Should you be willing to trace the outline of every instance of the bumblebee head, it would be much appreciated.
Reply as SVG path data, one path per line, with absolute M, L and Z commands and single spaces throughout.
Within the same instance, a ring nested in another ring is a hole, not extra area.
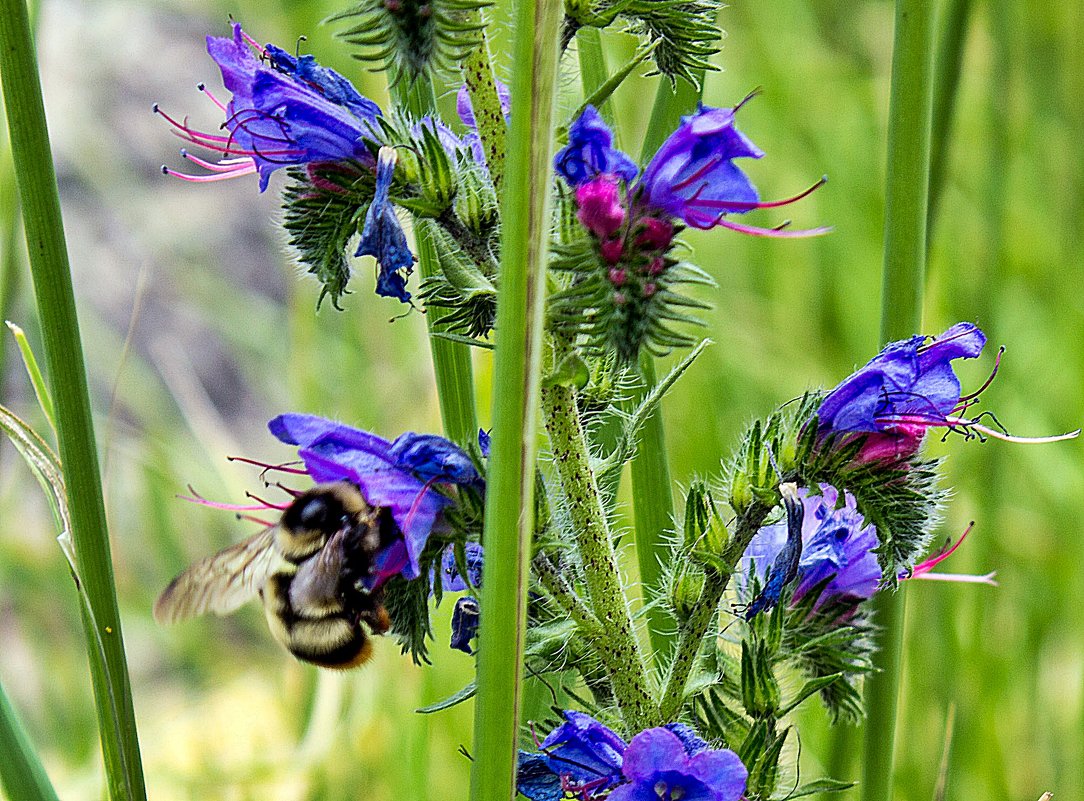
M 348 481 L 317 485 L 297 498 L 284 511 L 278 534 L 278 545 L 280 553 L 289 561 L 299 562 L 322 548 L 331 537 L 341 530 L 356 528 L 363 517 L 371 513 L 371 508 L 355 485 Z

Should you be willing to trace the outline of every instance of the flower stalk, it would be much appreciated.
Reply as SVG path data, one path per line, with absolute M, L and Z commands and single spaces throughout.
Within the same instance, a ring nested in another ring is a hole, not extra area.
M 720 563 L 729 567 L 725 570 L 710 568 L 705 572 L 704 584 L 692 613 L 679 630 L 659 707 L 658 719 L 666 721 L 677 719 L 684 701 L 685 690 L 709 627 L 717 619 L 719 605 L 742 555 L 766 519 L 772 507 L 762 503 L 755 503 L 748 507 L 740 519 L 734 535 L 722 551 Z
M 31 269 L 57 420 L 59 448 L 70 505 L 77 577 L 85 593 L 90 608 L 83 618 L 110 799 L 140 800 L 146 796 L 116 595 L 87 382 L 59 201 L 28 14 L 24 0 L 4 0 L 0 5 L 0 70 Z
M 561 4 L 524 0 L 516 5 L 512 63 L 516 65 L 511 90 L 515 99 L 504 180 L 500 286 L 498 294 L 494 370 L 493 425 L 484 526 L 487 569 L 481 600 L 483 614 L 479 633 L 471 801 L 506 801 L 514 794 L 525 639 L 527 576 L 535 514 L 534 498 L 537 444 L 536 415 L 538 408 L 551 199 L 550 195 L 555 101 L 559 55 L 557 50 Z
M 921 329 L 922 308 L 925 268 L 931 129 L 935 5 L 927 0 L 897 0 L 889 120 L 881 338 L 885 342 L 911 336 Z M 865 747 L 861 798 L 865 801 L 877 801 L 891 796 L 896 720 L 903 648 L 905 595 L 883 592 L 874 597 L 874 618 L 881 631 L 879 648 L 874 659 L 875 668 L 866 685 L 866 708 Z
M 590 465 L 589 454 L 576 404 L 574 389 L 567 386 L 550 386 L 542 389 L 543 418 L 549 435 L 553 457 L 561 483 L 584 569 L 590 604 L 605 633 L 605 638 L 598 643 L 600 657 L 607 667 L 622 717 L 629 731 L 638 731 L 653 724 L 652 704 L 643 662 L 621 579 L 612 540 L 595 477 Z

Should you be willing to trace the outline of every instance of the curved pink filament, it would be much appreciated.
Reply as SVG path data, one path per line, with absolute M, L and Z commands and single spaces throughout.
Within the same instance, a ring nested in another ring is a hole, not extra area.
M 811 229 L 791 230 L 783 230 L 744 225 L 730 221 L 720 215 L 711 225 L 701 226 L 693 223 L 694 227 L 706 229 L 716 226 L 724 227 L 745 234 L 776 238 L 805 238 L 819 236 L 829 233 L 833 230 L 830 226 Z

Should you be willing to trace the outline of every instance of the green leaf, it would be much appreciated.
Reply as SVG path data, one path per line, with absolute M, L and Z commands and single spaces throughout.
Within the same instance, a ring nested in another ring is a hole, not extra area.
M 474 697 L 477 690 L 476 682 L 472 681 L 459 691 L 444 699 L 428 706 L 414 710 L 420 714 L 430 714 L 448 709 Z
M 780 710 L 780 716 L 784 716 L 795 710 L 801 703 L 814 694 L 819 692 L 843 677 L 843 672 L 833 674 L 817 678 L 806 682 L 792 700 Z
M 0 688 L 0 772 L 0 788 L 5 796 L 13 801 L 57 801 L 58 797 L 24 728 L 1 685 Z
M 785 798 L 791 799 L 803 797 L 820 793 L 824 793 L 841 792 L 856 786 L 856 782 L 848 782 L 827 778 L 823 778 L 803 784 L 792 792 L 788 792 Z
M 43 376 L 25 333 L 22 328 L 9 321 L 5 323 L 15 337 L 24 365 L 29 377 L 40 407 L 55 435 L 56 429 L 56 418 L 52 400 Z

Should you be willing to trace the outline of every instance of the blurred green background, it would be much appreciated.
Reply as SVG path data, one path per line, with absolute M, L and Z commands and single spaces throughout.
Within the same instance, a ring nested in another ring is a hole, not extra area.
M 153 799 L 453 798 L 466 796 L 471 705 L 427 717 L 411 711 L 455 692 L 472 678 L 472 659 L 446 648 L 448 604 L 440 613 L 431 669 L 418 669 L 390 642 L 379 642 L 375 662 L 344 676 L 300 666 L 272 641 L 255 604 L 237 616 L 160 629 L 149 615 L 155 594 L 187 563 L 250 533 L 253 525 L 176 499 L 189 483 L 209 498 L 233 501 L 261 488 L 254 470 L 224 460 L 228 454 L 280 460 L 289 456 L 263 429 L 268 418 L 289 408 L 331 416 L 388 435 L 440 427 L 421 315 L 389 322 L 402 308 L 371 293 L 371 264 L 361 263 L 343 314 L 326 307 L 313 316 L 317 287 L 289 264 L 276 226 L 276 183 L 261 197 L 253 179 L 199 187 L 161 176 L 158 165 L 184 166 L 165 124 L 150 112 L 152 102 L 209 130 L 221 117 L 194 85 L 221 86 L 203 45 L 204 34 L 226 35 L 230 13 L 259 40 L 301 45 L 387 106 L 381 78 L 364 71 L 318 22 L 341 6 L 328 2 L 46 0 L 40 9 L 40 57 L 102 449 L 118 583 L 149 791 Z M 716 342 L 667 399 L 666 420 L 675 480 L 713 475 L 750 419 L 814 386 L 834 384 L 878 348 L 882 213 L 892 9 L 891 3 L 733 3 L 720 17 L 728 35 L 706 88 L 707 103 L 730 106 L 758 86 L 765 92 L 741 111 L 740 126 L 769 155 L 745 167 L 767 198 L 792 194 L 826 173 L 831 183 L 789 211 L 798 227 L 832 224 L 835 233 L 812 241 L 771 242 L 720 230 L 691 236 L 698 262 L 717 279 L 706 331 Z M 1037 447 L 955 439 L 931 447 L 947 455 L 946 482 L 957 490 L 945 513 L 944 538 L 976 521 L 975 533 L 944 569 L 998 574 L 999 588 L 917 581 L 910 586 L 896 799 L 1035 799 L 1047 789 L 1064 799 L 1084 797 L 1084 610 L 1082 442 Z M 959 319 L 977 321 L 1007 352 L 999 377 L 982 399 L 1016 435 L 1053 434 L 1081 425 L 1084 369 L 1084 223 L 1084 4 L 969 3 L 963 65 L 931 247 L 925 333 L 937 333 Z M 74 590 L 37 486 L 8 443 L 0 444 L 0 675 L 64 799 L 96 798 L 102 789 L 93 707 Z M 20 242 L 1 237 L 0 312 L 39 339 Z M 803 778 L 819 776 L 832 753 L 846 773 L 857 755 L 812 709 L 802 719 Z M 657 79 L 637 78 L 618 92 L 623 147 L 637 153 Z M 4 330 L 0 400 L 43 428 L 10 339 Z M 482 417 L 488 420 L 489 358 L 475 354 Z M 964 387 L 980 385 L 993 363 L 993 347 L 981 363 L 963 365 Z M 612 66 L 632 52 L 631 38 L 606 34 Z M 505 6 L 497 6 L 493 43 L 498 54 L 508 32 Z M 566 60 L 569 109 L 578 90 L 574 57 Z M 10 167 L 5 156 L 0 179 L 0 205 L 10 201 Z

